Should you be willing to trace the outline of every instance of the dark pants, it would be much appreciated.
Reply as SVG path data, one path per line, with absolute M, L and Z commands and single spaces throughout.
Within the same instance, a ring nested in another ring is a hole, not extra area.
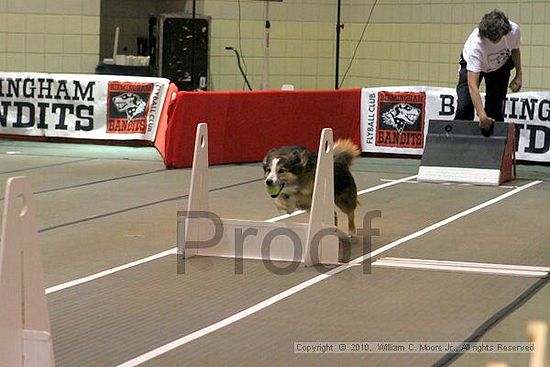
M 488 73 L 480 72 L 480 82 L 485 79 L 486 90 L 485 101 L 485 110 L 487 115 L 497 121 L 504 121 L 504 115 L 505 101 L 510 75 L 510 71 L 514 66 L 511 58 L 499 69 Z M 459 80 L 456 88 L 458 100 L 458 104 L 455 116 L 455 120 L 474 120 L 474 107 L 470 96 L 467 79 L 467 64 L 461 55 L 460 62 Z

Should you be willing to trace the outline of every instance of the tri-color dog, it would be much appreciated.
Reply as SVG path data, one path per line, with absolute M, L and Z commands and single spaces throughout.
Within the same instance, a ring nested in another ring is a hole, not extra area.
M 267 192 L 275 201 L 276 206 L 282 211 L 290 214 L 297 209 L 309 210 L 311 206 L 317 158 L 316 154 L 301 146 L 285 146 L 270 150 L 263 159 L 263 167 Z M 353 161 L 360 153 L 359 148 L 349 140 L 338 140 L 334 145 L 334 186 L 335 204 L 348 216 L 348 232 L 351 237 L 356 232 L 355 219 L 355 210 L 358 204 L 356 183 L 350 171 Z

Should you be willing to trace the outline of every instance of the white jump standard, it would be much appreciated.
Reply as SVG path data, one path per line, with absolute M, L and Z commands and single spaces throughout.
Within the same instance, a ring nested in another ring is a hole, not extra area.
M 30 181 L 24 177 L 15 177 L 8 180 L 6 190 L 0 247 L 0 366 L 19 367 L 50 367 L 54 365 L 53 351 L 48 312 L 44 288 L 43 271 L 37 233 L 34 205 Z
M 320 140 L 312 203 L 308 223 L 272 223 L 261 221 L 218 218 L 214 213 L 209 213 L 208 182 L 208 143 L 207 124 L 201 123 L 197 127 L 191 182 L 187 212 L 178 212 L 178 232 L 177 236 L 178 258 L 188 258 L 194 256 L 213 256 L 243 259 L 255 259 L 267 261 L 282 261 L 301 262 L 307 265 L 339 263 L 339 240 L 337 230 L 333 223 L 335 210 L 334 199 L 333 146 L 332 130 L 327 128 L 323 129 Z

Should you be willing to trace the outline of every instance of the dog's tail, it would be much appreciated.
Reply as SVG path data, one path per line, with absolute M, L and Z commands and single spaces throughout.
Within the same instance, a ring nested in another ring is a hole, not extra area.
M 335 142 L 334 147 L 334 160 L 335 162 L 344 164 L 350 168 L 354 159 L 360 155 L 360 150 L 351 140 L 347 139 L 340 139 Z

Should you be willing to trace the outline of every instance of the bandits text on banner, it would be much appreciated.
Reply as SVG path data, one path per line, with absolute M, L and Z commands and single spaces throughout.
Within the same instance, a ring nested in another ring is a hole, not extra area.
M 1 73 L 0 78 L 0 134 L 91 139 L 126 140 L 143 140 L 154 141 L 157 126 L 169 83 L 168 79 L 121 76 L 56 74 L 34 73 Z

